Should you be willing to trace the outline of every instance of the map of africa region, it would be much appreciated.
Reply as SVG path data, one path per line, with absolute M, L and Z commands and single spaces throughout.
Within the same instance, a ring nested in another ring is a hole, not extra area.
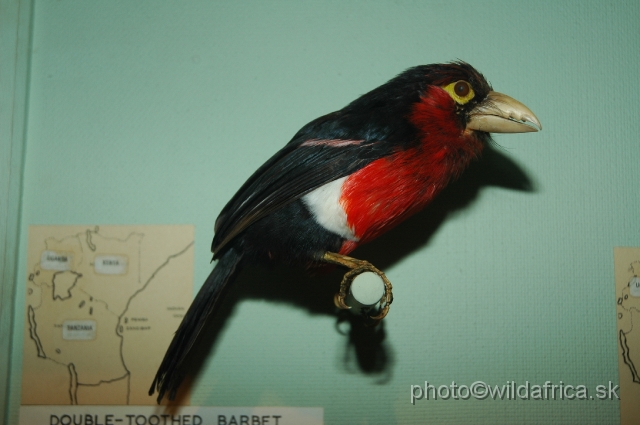
M 171 339 L 191 301 L 193 292 L 193 255 L 194 227 L 189 225 L 169 226 L 29 226 L 24 344 L 21 405 L 155 405 L 155 398 L 148 396 L 148 390 Z M 188 397 L 182 397 L 180 402 L 188 405 Z
M 621 425 L 636 424 L 640 413 L 640 248 L 616 247 L 614 252 L 617 308 L 619 367 Z

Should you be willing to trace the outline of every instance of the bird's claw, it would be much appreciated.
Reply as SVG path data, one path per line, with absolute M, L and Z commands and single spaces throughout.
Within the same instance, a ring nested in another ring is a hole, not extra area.
M 335 294 L 334 297 L 334 303 L 336 307 L 342 309 L 346 310 L 352 308 L 345 303 L 346 294 L 344 294 L 341 290 L 340 292 Z
M 392 287 L 391 283 L 384 273 L 367 261 L 353 258 L 330 252 L 326 252 L 323 257 L 323 260 L 330 263 L 343 266 L 351 269 L 344 276 L 340 285 L 339 292 L 334 295 L 334 304 L 341 309 L 350 309 L 351 307 L 347 305 L 345 301 L 351 285 L 354 279 L 359 275 L 366 272 L 372 272 L 379 276 L 383 281 L 385 288 L 385 292 L 379 302 L 380 313 L 375 316 L 368 317 L 377 325 L 388 313 L 391 304 L 393 300 Z

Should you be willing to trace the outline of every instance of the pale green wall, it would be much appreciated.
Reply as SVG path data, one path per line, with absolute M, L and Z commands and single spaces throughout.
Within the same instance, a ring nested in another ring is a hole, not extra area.
M 19 241 L 20 205 L 24 159 L 25 129 L 27 110 L 26 106 L 29 70 L 29 50 L 31 30 L 32 5 L 31 1 L 10 0 L 0 0 L 0 423 L 8 418 L 12 363 L 12 340 L 14 331 L 16 280 Z
M 12 419 L 19 405 L 27 225 L 33 224 L 107 224 L 192 223 L 196 225 L 196 287 L 210 270 L 209 246 L 214 218 L 244 180 L 309 120 L 338 108 L 410 66 L 462 58 L 481 70 L 497 89 L 526 103 L 544 123 L 540 134 L 498 136 L 502 154 L 521 167 L 535 185 L 532 192 L 485 186 L 469 204 L 449 215 L 430 238 L 411 235 L 429 230 L 417 220 L 360 254 L 384 263 L 385 252 L 399 260 L 384 264 L 394 287 L 395 301 L 385 325 L 386 346 L 392 358 L 383 374 L 367 376 L 345 361 L 345 338 L 335 331 L 335 317 L 307 308 L 302 296 L 267 295 L 255 286 L 235 304 L 192 394 L 193 405 L 259 405 L 324 406 L 326 424 L 425 423 L 616 423 L 620 412 L 616 401 L 420 401 L 413 407 L 409 402 L 410 384 L 486 381 L 495 385 L 510 380 L 595 385 L 618 380 L 613 265 L 613 246 L 640 246 L 638 171 L 640 165 L 638 81 L 640 7 L 638 2 L 376 1 L 185 2 L 165 1 L 35 1 L 20 251 L 13 350 Z M 417 247 L 401 255 L 406 234 Z M 291 290 L 303 292 L 309 284 L 302 280 Z M 273 277 L 264 285 L 278 285 Z

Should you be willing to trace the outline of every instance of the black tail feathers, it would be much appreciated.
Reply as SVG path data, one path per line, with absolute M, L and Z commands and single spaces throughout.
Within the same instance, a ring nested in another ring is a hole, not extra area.
M 157 400 L 159 404 L 167 392 L 170 400 L 174 399 L 177 391 L 185 375 L 184 362 L 216 304 L 226 285 L 232 282 L 240 269 L 239 265 L 242 255 L 232 248 L 223 254 L 199 291 L 177 330 L 160 366 L 149 391 L 151 396 L 157 389 L 158 393 Z

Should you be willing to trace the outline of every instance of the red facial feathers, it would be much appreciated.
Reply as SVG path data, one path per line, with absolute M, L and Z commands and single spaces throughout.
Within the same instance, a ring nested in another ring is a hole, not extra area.
M 439 87 L 431 86 L 413 109 L 408 119 L 419 130 L 420 142 L 416 147 L 396 152 L 390 156 L 376 160 L 350 176 L 343 185 L 340 201 L 347 215 L 347 222 L 361 242 L 369 241 L 386 232 L 407 218 L 425 207 L 452 179 L 457 177 L 471 161 L 479 155 L 482 149 L 482 143 L 473 134 L 459 127 L 459 121 L 456 117 L 456 105 L 448 93 Z M 341 248 L 341 253 L 345 254 L 356 248 L 357 243 L 349 242 Z

